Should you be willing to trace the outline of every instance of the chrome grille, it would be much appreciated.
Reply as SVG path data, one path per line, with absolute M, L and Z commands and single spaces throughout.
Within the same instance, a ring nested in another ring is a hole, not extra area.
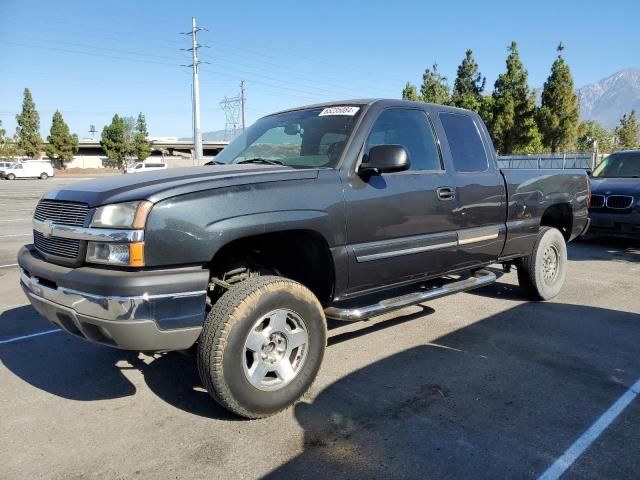
M 591 200 L 590 205 L 591 208 L 600 208 L 604 207 L 605 201 L 605 197 L 602 195 L 597 195 L 597 194 L 591 196 Z
M 633 202 L 633 196 L 617 195 L 612 195 L 607 197 L 606 202 L 606 206 L 611 209 L 626 209 L 630 208 Z
M 48 220 L 55 224 L 78 226 L 83 226 L 88 212 L 88 205 L 83 203 L 71 202 L 52 200 L 42 200 L 38 203 L 34 215 L 35 220 L 44 221 Z
M 39 232 L 34 230 L 34 243 L 37 249 L 46 254 L 72 259 L 76 259 L 79 255 L 80 251 L 81 241 L 80 240 L 57 237 L 46 237 Z

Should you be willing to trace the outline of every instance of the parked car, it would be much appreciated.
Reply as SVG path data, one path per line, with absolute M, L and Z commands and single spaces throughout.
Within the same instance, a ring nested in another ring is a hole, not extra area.
M 14 162 L 6 162 L 2 161 L 1 163 L 0 161 L 0 178 L 2 178 L 3 173 L 9 168 L 13 166 L 16 163 Z
M 138 351 L 184 350 L 196 346 L 198 367 L 202 381 L 215 401 L 239 415 L 252 418 L 271 415 L 295 403 L 309 387 L 320 369 L 327 340 L 326 317 L 344 321 L 361 320 L 435 298 L 487 285 L 496 279 L 496 271 L 485 268 L 497 262 L 517 266 L 520 285 L 532 299 L 546 300 L 558 295 L 566 276 L 566 244 L 586 229 L 589 179 L 583 170 L 500 170 L 486 127 L 476 113 L 450 107 L 397 100 L 363 100 L 301 107 L 261 118 L 215 157 L 223 165 L 178 169 L 139 177 L 112 177 L 70 186 L 45 194 L 34 212 L 34 244 L 23 247 L 18 255 L 22 286 L 34 308 L 53 324 L 80 337 L 106 345 Z
M 592 193 L 589 213 L 591 221 L 589 232 L 593 233 L 640 238 L 640 150 L 630 150 L 615 153 L 609 156 L 594 170 L 591 180 Z
M 4 170 L 0 170 L 0 177 L 9 180 L 13 180 L 19 178 L 39 178 L 44 180 L 54 175 L 54 170 L 50 161 L 40 160 L 29 160 L 24 162 L 12 164 Z
M 136 162 L 126 167 L 125 173 L 142 173 L 151 171 L 167 169 L 166 163 L 156 162 Z

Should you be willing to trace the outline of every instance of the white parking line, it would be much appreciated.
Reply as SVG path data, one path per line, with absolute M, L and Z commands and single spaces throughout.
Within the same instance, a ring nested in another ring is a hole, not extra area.
M 20 219 L 0 219 L 0 222 L 27 222 L 32 220 L 29 218 L 22 218 Z
M 556 460 L 537 480 L 558 480 L 571 466 L 624 410 L 640 393 L 640 378 L 604 413 L 604 414 L 565 451 L 563 455 Z
M 12 264 L 10 264 L 0 265 L 0 268 L 6 268 L 18 266 L 18 264 L 16 263 Z
M 12 237 L 29 236 L 33 234 L 31 233 L 25 233 L 23 234 L 14 234 L 4 235 L 0 235 L 0 238 Z
M 52 329 L 54 330 L 50 330 L 36 333 L 28 335 L 16 337 L 9 339 L 4 340 L 0 340 L 0 344 L 6 344 L 15 342 L 31 338 L 45 335 L 59 332 L 63 331 L 60 329 Z

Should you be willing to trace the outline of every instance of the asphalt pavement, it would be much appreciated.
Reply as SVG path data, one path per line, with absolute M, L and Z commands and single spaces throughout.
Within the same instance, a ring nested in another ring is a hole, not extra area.
M 600 479 L 640 478 L 640 244 L 625 240 L 590 239 L 569 245 L 570 262 L 564 291 L 553 302 L 529 303 L 520 294 L 514 272 L 503 275 L 496 284 L 356 324 L 331 324 L 328 350 L 319 377 L 300 404 L 274 417 L 251 421 L 237 419 L 215 404 L 200 384 L 193 357 L 177 353 L 152 356 L 98 346 L 54 329 L 29 306 L 20 288 L 15 257 L 20 246 L 31 241 L 30 217 L 42 193 L 83 179 L 66 177 L 46 180 L 0 181 L 0 479 L 168 478 L 475 478 L 553 478 Z

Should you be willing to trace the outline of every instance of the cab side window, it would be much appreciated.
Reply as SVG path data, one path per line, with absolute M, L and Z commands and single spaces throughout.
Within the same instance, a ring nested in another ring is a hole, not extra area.
M 465 115 L 454 113 L 440 113 L 439 116 L 445 132 L 449 145 L 453 161 L 454 167 L 457 172 L 485 172 L 488 168 L 488 162 L 486 153 L 477 127 L 472 117 Z
M 432 128 L 425 113 L 419 110 L 395 108 L 386 110 L 379 115 L 367 139 L 366 150 L 367 155 L 371 147 L 378 145 L 397 144 L 404 146 L 409 155 L 410 171 L 425 171 L 442 170 L 442 164 L 439 151 Z

